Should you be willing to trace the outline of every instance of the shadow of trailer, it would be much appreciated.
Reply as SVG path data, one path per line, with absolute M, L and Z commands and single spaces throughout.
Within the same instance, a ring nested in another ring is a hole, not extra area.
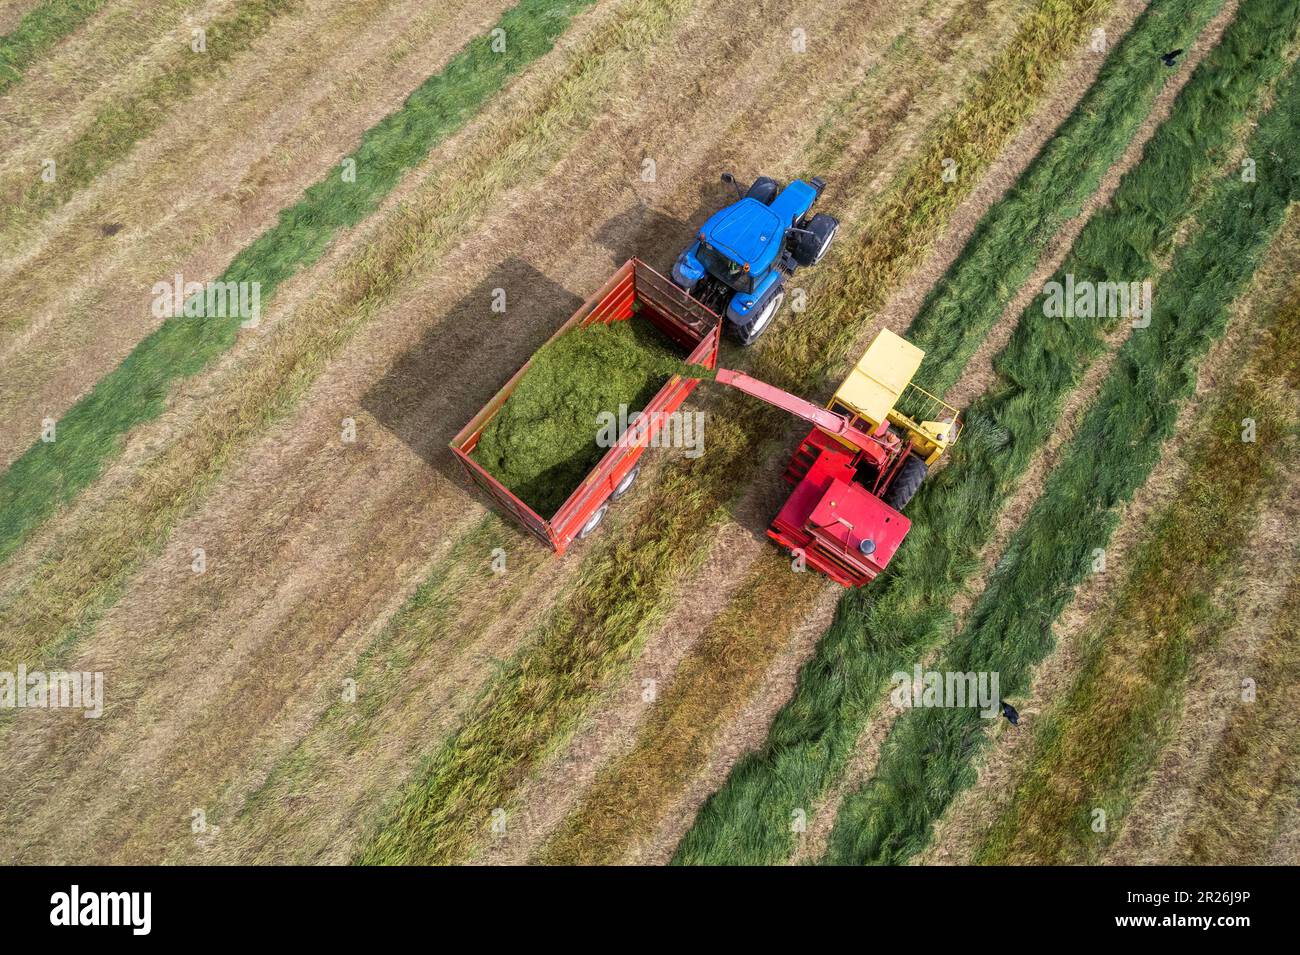
M 673 375 L 652 398 L 619 442 L 608 450 L 553 515 L 544 518 L 474 461 L 473 453 L 486 425 L 500 410 L 532 363 L 530 358 L 451 441 L 450 448 L 471 479 L 520 525 L 561 556 L 575 540 L 589 535 L 602 520 L 612 499 L 630 487 L 640 458 L 671 412 L 675 412 L 699 383 L 698 379 Z M 548 343 L 576 328 L 599 322 L 608 324 L 637 317 L 648 320 L 676 345 L 684 361 L 711 369 L 716 368 L 721 322 L 719 317 L 639 259 L 630 259 L 556 331 Z

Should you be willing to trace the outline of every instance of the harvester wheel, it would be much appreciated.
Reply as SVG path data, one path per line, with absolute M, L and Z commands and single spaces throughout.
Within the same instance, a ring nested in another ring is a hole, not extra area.
M 746 193 L 746 198 L 751 198 L 769 206 L 779 192 L 779 185 L 774 179 L 764 176 L 759 176 L 751 185 Z
M 577 535 L 577 539 L 583 539 L 587 537 L 595 531 L 605 516 L 609 508 L 609 503 L 601 504 L 601 506 L 583 526 L 579 531 Z
M 909 454 L 883 497 L 884 503 L 901 512 L 919 489 L 928 472 L 927 466 L 923 460 L 915 455 Z
M 639 474 L 639 464 L 627 473 L 614 489 L 611 495 L 611 501 L 618 500 L 630 490 Z
M 817 213 L 804 225 L 805 232 L 797 234 L 794 250 L 796 262 L 803 267 L 815 265 L 823 258 L 831 245 L 838 228 L 839 223 L 834 217 L 824 213 Z

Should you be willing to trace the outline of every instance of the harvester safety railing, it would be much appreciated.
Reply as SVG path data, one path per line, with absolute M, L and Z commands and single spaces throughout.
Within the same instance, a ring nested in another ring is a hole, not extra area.
M 952 426 L 957 422 L 959 413 L 957 409 L 914 384 L 909 382 L 895 403 L 894 413 L 905 418 L 918 430 L 921 421 L 937 421 L 950 425 L 949 444 L 955 443 L 961 427 L 956 427 L 956 433 L 952 433 Z

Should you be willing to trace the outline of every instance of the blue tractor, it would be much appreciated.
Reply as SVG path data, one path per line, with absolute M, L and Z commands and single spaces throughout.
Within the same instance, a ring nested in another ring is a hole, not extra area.
M 742 345 L 751 345 L 771 324 L 784 302 L 786 281 L 798 268 L 814 265 L 824 257 L 838 228 L 838 221 L 826 213 L 809 214 L 826 183 L 817 176 L 808 183 L 796 179 L 783 189 L 770 177 L 760 177 L 744 192 L 730 173 L 723 173 L 722 180 L 736 189 L 739 200 L 713 214 L 701 227 L 696 241 L 679 255 L 672 269 L 673 281 L 700 302 L 724 318 Z

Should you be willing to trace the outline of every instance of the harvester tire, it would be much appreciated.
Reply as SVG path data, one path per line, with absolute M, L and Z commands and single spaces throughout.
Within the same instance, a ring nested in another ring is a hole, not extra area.
M 827 213 L 817 213 L 803 227 L 805 231 L 797 234 L 793 252 L 796 262 L 803 267 L 815 265 L 821 261 L 830 247 L 838 229 L 839 221 Z
M 883 498 L 884 503 L 901 512 L 919 489 L 928 472 L 928 467 L 922 459 L 914 455 L 908 455 Z
M 770 205 L 779 192 L 779 185 L 774 179 L 764 176 L 759 176 L 751 185 L 747 191 L 745 197 L 754 199 L 766 205 Z

